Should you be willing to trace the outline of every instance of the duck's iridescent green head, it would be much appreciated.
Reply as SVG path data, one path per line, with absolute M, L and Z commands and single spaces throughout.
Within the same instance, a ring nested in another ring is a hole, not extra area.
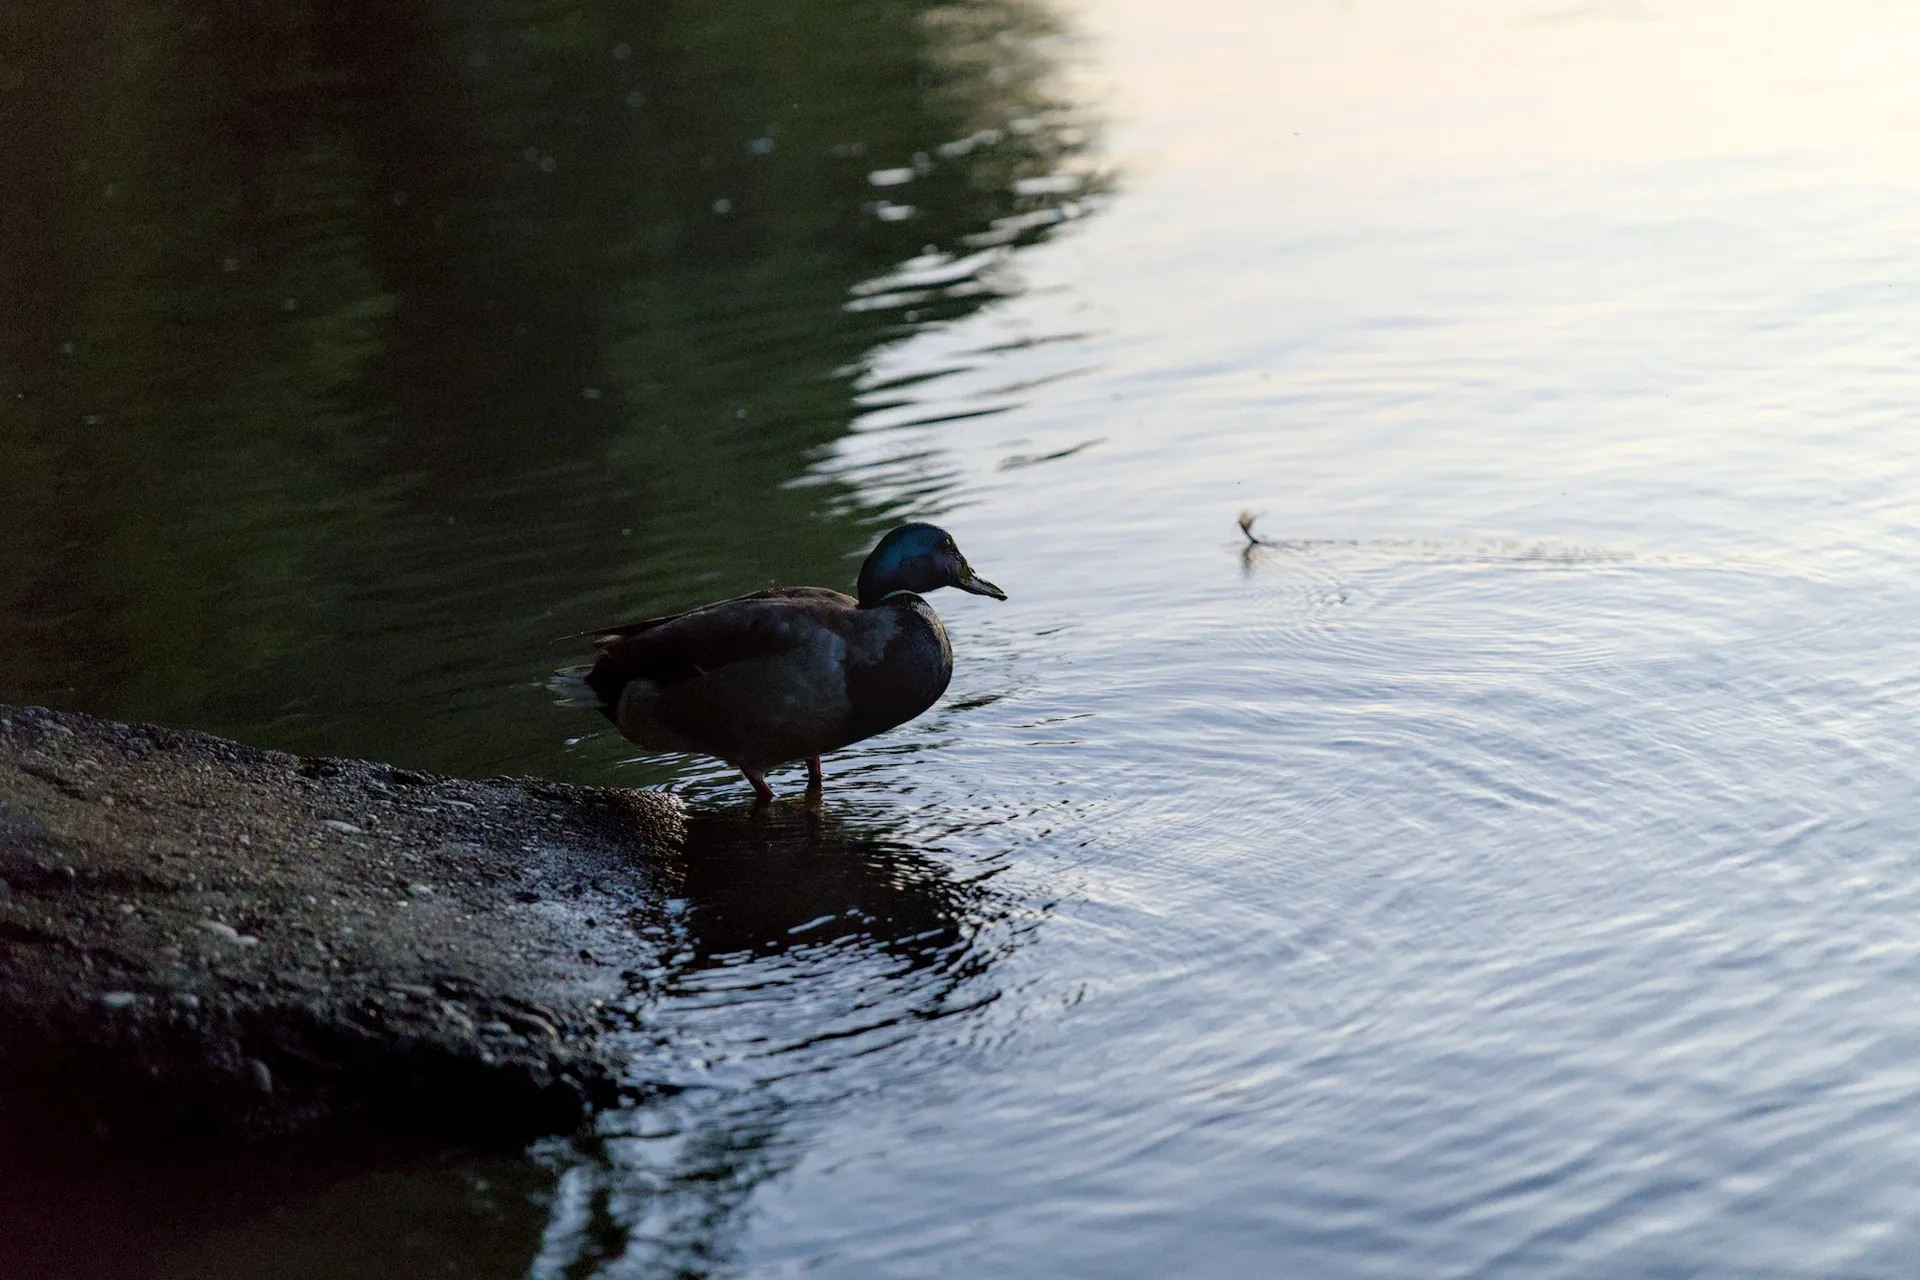
M 948 586 L 1001 600 L 1008 598 L 1001 589 L 975 574 L 949 534 L 933 524 L 908 523 L 891 530 L 865 559 L 858 578 L 858 599 L 861 606 L 876 605 L 890 593 L 903 590 L 921 593 Z

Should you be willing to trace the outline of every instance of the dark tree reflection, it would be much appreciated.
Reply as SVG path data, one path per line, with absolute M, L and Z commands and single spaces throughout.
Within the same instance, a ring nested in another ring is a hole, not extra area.
M 1047 13 L 1031 0 L 809 2 L 182 0 L 144 5 L 0 5 L 0 290 L 0 697 L 203 726 L 264 744 L 473 772 L 511 768 L 605 778 L 616 748 L 569 755 L 558 741 L 588 728 L 549 707 L 537 681 L 567 656 L 544 642 L 610 615 L 664 609 L 776 581 L 845 580 L 884 512 L 832 483 L 793 484 L 855 419 L 853 385 L 878 346 L 988 304 L 1008 286 L 996 263 L 1070 214 L 1062 176 L 1086 164 L 1084 123 L 1052 95 Z M 854 1061 L 899 1072 L 957 1042 L 927 1033 L 990 1000 L 991 945 L 1005 913 L 986 888 L 850 799 L 827 812 L 693 818 L 676 903 L 657 921 L 663 964 L 635 979 L 634 1084 L 643 1100 L 587 1139 L 551 1149 L 552 1178 L 521 1186 L 532 1167 L 395 1164 L 257 1179 L 243 1170 L 123 1174 L 118 1201 L 196 1209 L 123 1215 L 114 1249 L 133 1274 L 256 1274 L 260 1257 L 327 1259 L 343 1218 L 366 1273 L 518 1274 L 528 1263 L 573 1276 L 622 1255 L 643 1274 L 701 1273 L 726 1256 L 751 1189 L 790 1166 L 816 1118 L 862 1088 Z M 87 1172 L 72 1216 L 43 1223 L 49 1274 L 97 1274 Z M 938 283 L 887 285 L 909 260 Z
M 877 513 L 835 486 L 790 484 L 852 421 L 851 382 L 875 346 L 995 298 L 990 260 L 920 294 L 850 306 L 851 290 L 919 254 L 959 255 L 1045 236 L 1063 201 L 1042 179 L 1083 163 L 1082 124 L 1050 94 L 1046 14 L 1022 0 L 656 3 L 186 1 L 128 8 L 12 6 L 0 20 L 9 55 L 0 98 L 12 124 L 0 140 L 0 285 L 15 302 L 0 341 L 0 499 L 12 513 L 0 566 L 0 697 L 205 725 L 261 742 L 457 769 L 570 768 L 531 681 L 554 660 L 542 642 L 605 614 L 665 607 L 774 580 L 819 580 L 861 546 Z

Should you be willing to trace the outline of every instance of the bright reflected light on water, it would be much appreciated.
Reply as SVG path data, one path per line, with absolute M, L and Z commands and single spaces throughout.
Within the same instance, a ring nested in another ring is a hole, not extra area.
M 1529 172 L 1593 176 L 1598 166 L 1654 164 L 1682 159 L 1806 163 L 1873 182 L 1912 185 L 1911 166 L 1902 163 L 1920 126 L 1920 97 L 1905 69 L 1920 34 L 1920 14 L 1896 4 L 1608 4 L 1416 3 L 1322 4 L 1204 3 L 1178 8 L 1122 1 L 1090 5 L 1085 20 L 1100 33 L 1097 74 L 1105 78 L 1152 172 L 1313 173 L 1338 180 L 1309 193 L 1318 200 L 1430 178 L 1516 177 Z
M 868 411 L 815 469 L 901 511 L 937 511 L 1013 596 L 999 611 L 946 610 L 962 659 L 956 685 L 1000 696 L 954 720 L 933 786 L 1066 801 L 1009 874 L 1055 913 L 993 972 L 998 1050 L 958 1081 L 924 1080 L 891 1126 L 865 1115 L 768 1191 L 745 1250 L 768 1265 L 826 1256 L 873 1274 L 940 1262 L 1031 1275 L 1889 1275 L 1913 1249 L 1917 1025 L 1903 993 L 1916 971 L 1912 837 L 1920 456 L 1914 444 L 1920 85 L 1907 71 L 1920 16 L 1894 6 L 1168 5 L 1084 5 L 1085 76 L 1105 105 L 1116 190 L 1076 229 L 1003 265 L 1011 300 L 883 349 L 866 372 Z M 905 1236 L 820 1224 L 826 1202 L 862 1202 Z M 1240 552 L 1232 518 L 1246 506 L 1277 545 Z

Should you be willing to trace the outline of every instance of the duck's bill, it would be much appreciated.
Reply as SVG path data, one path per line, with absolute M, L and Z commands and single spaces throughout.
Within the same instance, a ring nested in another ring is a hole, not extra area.
M 1003 601 L 1008 598 L 1005 592 L 994 584 L 980 577 L 968 567 L 961 579 L 954 584 L 961 590 L 974 594 L 986 596 Z

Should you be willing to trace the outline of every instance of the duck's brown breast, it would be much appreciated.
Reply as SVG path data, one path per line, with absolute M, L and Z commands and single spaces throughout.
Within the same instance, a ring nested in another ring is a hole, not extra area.
M 845 683 L 848 708 L 841 745 L 852 743 L 902 724 L 929 709 L 945 690 L 952 674 L 952 651 L 944 629 L 936 613 L 919 596 L 900 592 L 879 605 L 860 610 L 847 636 Z

